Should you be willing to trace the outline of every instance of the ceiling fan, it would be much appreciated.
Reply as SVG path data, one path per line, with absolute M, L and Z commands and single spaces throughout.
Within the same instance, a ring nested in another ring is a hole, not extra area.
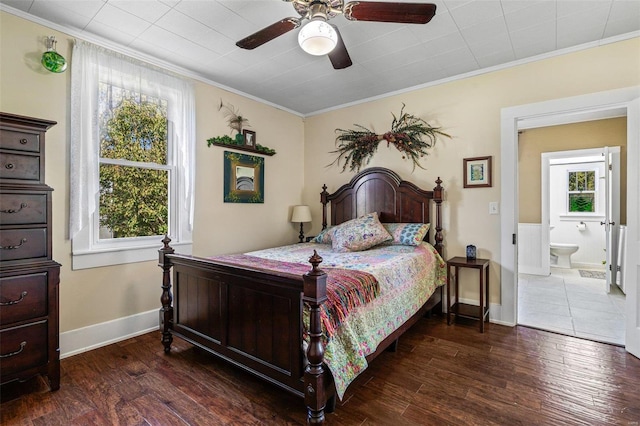
M 434 17 L 437 5 L 429 3 L 408 3 L 365 1 L 351 1 L 346 3 L 342 0 L 283 0 L 291 3 L 301 18 L 293 17 L 285 18 L 258 31 L 237 42 L 238 47 L 251 50 L 288 32 L 301 26 L 304 19 L 311 20 L 302 27 L 298 35 L 299 44 L 306 52 L 315 55 L 328 55 L 334 69 L 342 69 L 351 66 L 352 62 L 336 26 L 328 23 L 328 20 L 342 13 L 346 19 L 353 21 L 368 21 L 413 24 L 426 24 Z

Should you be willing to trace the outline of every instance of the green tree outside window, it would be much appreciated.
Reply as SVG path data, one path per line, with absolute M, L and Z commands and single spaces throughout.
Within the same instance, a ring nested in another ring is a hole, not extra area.
M 168 143 L 168 124 L 165 103 L 142 98 L 137 94 L 128 93 L 113 86 L 102 87 L 104 96 L 111 100 L 105 104 L 118 104 L 111 108 L 106 108 L 102 117 L 100 157 L 100 194 L 99 211 L 101 231 L 100 238 L 120 238 L 162 235 L 168 233 L 169 185 L 169 167 L 167 167 Z
M 587 212 L 592 213 L 596 211 L 595 201 L 596 179 L 595 171 L 591 170 L 592 171 L 571 171 L 568 175 L 568 212 Z

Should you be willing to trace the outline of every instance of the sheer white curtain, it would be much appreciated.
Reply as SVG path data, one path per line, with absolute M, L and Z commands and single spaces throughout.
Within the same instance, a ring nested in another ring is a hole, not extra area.
M 80 230 L 91 225 L 91 219 L 96 210 L 99 188 L 99 169 L 98 165 L 100 141 L 99 134 L 99 82 L 107 83 L 128 90 L 167 100 L 168 104 L 167 117 L 173 127 L 173 149 L 169 154 L 170 163 L 174 164 L 178 171 L 178 180 L 177 199 L 181 203 L 180 210 L 187 212 L 188 230 L 192 231 L 194 203 L 195 155 L 195 102 L 192 84 L 187 81 L 152 66 L 117 53 L 83 41 L 76 41 L 73 50 L 71 69 L 71 142 L 70 165 L 70 212 L 69 235 L 72 240 Z

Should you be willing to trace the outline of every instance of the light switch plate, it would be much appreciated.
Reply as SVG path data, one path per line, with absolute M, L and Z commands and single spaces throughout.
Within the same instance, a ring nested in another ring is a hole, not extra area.
M 494 215 L 500 214 L 499 213 L 499 203 L 497 202 L 490 202 L 489 205 L 489 214 Z

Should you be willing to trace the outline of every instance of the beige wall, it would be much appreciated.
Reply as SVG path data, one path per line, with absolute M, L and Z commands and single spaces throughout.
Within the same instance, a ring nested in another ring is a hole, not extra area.
M 541 154 L 545 152 L 552 152 L 617 146 L 621 147 L 621 183 L 620 191 L 621 197 L 620 214 L 621 224 L 626 224 L 626 197 L 627 146 L 626 117 L 617 118 L 556 126 L 528 129 L 519 134 L 518 145 L 519 223 L 541 223 Z
M 315 207 L 316 216 L 321 209 L 316 203 L 322 184 L 327 183 L 330 192 L 353 175 L 349 172 L 341 173 L 338 167 L 324 167 L 336 158 L 329 152 L 335 148 L 335 128 L 349 129 L 359 124 L 381 133 L 389 130 L 393 112 L 397 115 L 403 103 L 407 104 L 405 110 L 442 127 L 455 138 L 439 142 L 423 162 L 425 169 L 412 169 L 411 163 L 403 160 L 397 151 L 382 143 L 370 166 L 386 166 L 398 172 L 402 178 L 413 181 L 422 187 L 431 188 L 437 176 L 443 178 L 445 190 L 444 217 L 445 250 L 447 256 L 463 255 L 466 244 L 475 244 L 478 248 L 478 257 L 490 258 L 491 303 L 500 303 L 500 215 L 488 215 L 489 202 L 500 201 L 501 156 L 501 109 L 514 106 L 638 85 L 640 81 L 640 38 L 624 41 L 518 66 L 511 68 L 401 94 L 307 118 L 305 125 L 305 182 L 304 201 Z M 462 159 L 477 156 L 493 156 L 493 188 L 463 189 Z M 462 297 L 478 300 L 477 286 L 469 283 L 470 274 L 464 273 Z M 313 229 L 317 232 L 321 223 L 316 222 Z
M 196 200 L 194 254 L 201 255 L 228 253 L 296 242 L 298 233 L 296 226 L 287 221 L 291 207 L 300 203 L 304 174 L 303 119 L 297 116 L 200 82 L 196 82 L 197 123 Z M 60 330 L 64 332 L 159 308 L 161 276 L 155 261 L 75 271 L 71 271 L 71 242 L 67 239 L 68 229 L 69 144 L 70 70 L 62 74 L 54 74 L 44 70 L 39 62 L 44 48 L 42 38 L 55 35 L 58 41 L 57 51 L 71 61 L 72 37 L 0 11 L 0 111 L 54 120 L 58 122 L 46 135 L 46 181 L 53 189 L 53 258 L 62 264 L 60 292 Z M 223 203 L 222 187 L 223 171 L 223 148 L 207 147 L 206 139 L 228 133 L 224 117 L 216 110 L 221 98 L 237 107 L 249 120 L 259 143 L 277 150 L 275 157 L 265 157 L 265 203 L 257 205 Z

